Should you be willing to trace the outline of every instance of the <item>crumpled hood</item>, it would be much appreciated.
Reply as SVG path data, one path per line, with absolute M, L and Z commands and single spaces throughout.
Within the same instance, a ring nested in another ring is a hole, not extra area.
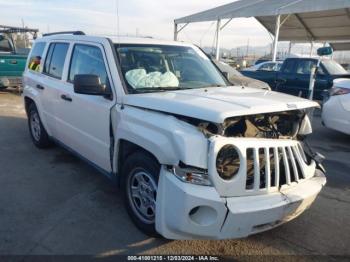
M 297 97 L 276 92 L 252 88 L 244 88 L 236 86 L 230 87 L 218 87 L 176 91 L 139 94 L 132 94 L 124 96 L 123 100 L 123 104 L 138 107 L 179 115 L 191 117 L 216 123 L 223 123 L 225 119 L 231 117 L 264 113 L 287 111 L 315 107 L 319 107 L 318 103 Z

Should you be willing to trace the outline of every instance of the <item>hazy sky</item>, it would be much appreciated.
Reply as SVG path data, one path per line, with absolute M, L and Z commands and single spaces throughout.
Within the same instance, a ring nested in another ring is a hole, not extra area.
M 118 0 L 10 0 L 0 0 L 1 20 L 1 24 L 21 26 L 23 20 L 26 26 L 35 28 L 39 28 L 41 32 L 67 30 L 82 30 L 88 33 L 102 35 L 122 34 L 152 36 L 157 38 L 166 39 L 173 39 L 173 20 L 177 18 L 234 1 L 232 0 L 119 0 L 119 27 L 117 27 L 116 17 Z M 222 34 L 222 46 L 228 48 L 244 45 L 246 45 L 249 39 L 250 45 L 259 46 L 268 44 L 271 40 L 266 30 L 254 19 L 235 19 L 225 28 Z M 205 46 L 212 46 L 214 37 L 215 25 L 213 22 L 191 24 L 179 34 L 181 40 L 193 42 Z

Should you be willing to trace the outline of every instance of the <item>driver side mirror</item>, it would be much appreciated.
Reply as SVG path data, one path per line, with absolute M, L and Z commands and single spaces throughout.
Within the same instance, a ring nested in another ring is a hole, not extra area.
M 108 97 L 111 97 L 112 93 L 110 89 L 104 84 L 101 84 L 101 82 L 100 77 L 96 75 L 84 74 L 77 74 L 79 75 L 75 75 L 73 85 L 74 83 L 74 92 L 79 94 L 92 95 Z

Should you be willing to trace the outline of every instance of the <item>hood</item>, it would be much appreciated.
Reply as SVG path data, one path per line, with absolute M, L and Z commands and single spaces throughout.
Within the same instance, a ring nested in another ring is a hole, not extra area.
M 238 116 L 287 111 L 315 107 L 319 107 L 318 103 L 308 100 L 293 96 L 275 92 L 252 88 L 244 88 L 236 86 L 230 87 L 216 87 L 204 89 L 185 90 L 154 93 L 138 94 L 132 94 L 124 96 L 123 100 L 123 104 L 138 107 L 179 115 L 191 117 L 216 123 L 223 123 L 226 118 Z
M 243 76 L 235 76 L 231 77 L 230 75 L 229 79 L 230 83 L 236 85 L 248 87 L 264 89 L 269 90 L 271 90 L 270 86 L 266 83 L 262 81 L 247 77 L 242 75 Z

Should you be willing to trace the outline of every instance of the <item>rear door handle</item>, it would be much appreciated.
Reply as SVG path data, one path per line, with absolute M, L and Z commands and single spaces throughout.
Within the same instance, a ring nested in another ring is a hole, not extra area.
M 64 94 L 62 94 L 61 96 L 61 100 L 62 99 L 66 101 L 72 102 L 72 98 Z
M 39 84 L 37 84 L 36 87 L 37 89 L 44 90 L 45 89 L 44 86 L 43 86 Z

